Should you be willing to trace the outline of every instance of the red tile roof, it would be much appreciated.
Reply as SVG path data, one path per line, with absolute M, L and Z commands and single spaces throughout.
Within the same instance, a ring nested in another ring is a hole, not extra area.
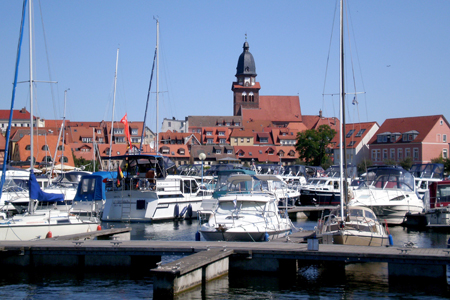
M 273 122 L 301 122 L 302 120 L 299 97 L 297 96 L 259 96 L 259 109 L 242 108 L 242 112 L 243 122 L 245 123 L 246 120 L 270 120 Z
M 369 143 L 376 143 L 377 139 L 377 135 L 382 133 L 389 132 L 393 133 L 396 132 L 403 133 L 414 130 L 418 131 L 419 134 L 417 136 L 414 140 L 414 142 L 422 142 L 426 137 L 431 130 L 441 118 L 450 128 L 449 124 L 443 115 L 433 115 L 431 116 L 426 116 L 412 117 L 402 118 L 386 119 L 384 123 L 380 127 L 376 134 L 372 138 Z M 396 142 L 400 142 L 403 140 L 401 138 Z
M 366 122 L 364 123 L 358 123 L 346 124 L 345 130 L 346 134 L 346 149 L 356 148 L 359 144 L 367 135 L 373 127 L 378 124 L 375 122 Z M 335 145 L 334 149 L 339 149 L 339 133 L 338 131 L 331 143 Z M 360 131 L 365 131 L 358 136 L 357 136 Z
M 12 119 L 15 120 L 30 120 L 30 113 L 24 108 L 20 110 L 13 110 L 13 115 Z M 10 111 L 9 109 L 7 110 L 0 110 L 0 120 L 9 120 L 10 115 Z

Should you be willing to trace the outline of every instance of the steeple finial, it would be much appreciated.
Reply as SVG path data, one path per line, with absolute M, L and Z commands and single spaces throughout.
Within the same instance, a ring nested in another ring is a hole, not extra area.
M 247 43 L 247 33 L 245 33 L 245 40 Z

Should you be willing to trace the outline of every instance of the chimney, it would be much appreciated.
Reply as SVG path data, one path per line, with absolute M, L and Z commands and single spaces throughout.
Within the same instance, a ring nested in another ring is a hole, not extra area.
M 322 110 L 319 110 L 319 117 L 322 118 Z

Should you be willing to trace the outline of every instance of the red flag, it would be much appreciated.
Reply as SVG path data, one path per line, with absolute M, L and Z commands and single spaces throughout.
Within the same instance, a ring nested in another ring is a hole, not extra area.
M 127 112 L 124 117 L 119 121 L 124 124 L 125 128 L 125 133 L 127 137 L 129 145 L 129 148 L 131 148 L 131 139 L 130 135 L 128 122 L 127 117 Z

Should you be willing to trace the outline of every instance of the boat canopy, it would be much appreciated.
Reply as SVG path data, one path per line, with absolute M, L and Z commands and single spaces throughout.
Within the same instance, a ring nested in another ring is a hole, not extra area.
M 109 179 L 114 179 L 113 172 L 97 172 L 90 175 L 83 176 L 78 186 L 76 194 L 73 201 L 85 201 L 106 200 L 105 191 L 106 184 L 103 184 Z
M 429 164 L 413 164 L 410 169 L 410 171 L 416 179 L 417 178 L 423 178 L 428 179 L 433 178 L 442 180 L 444 177 L 444 165 L 439 163 L 431 163 Z
M 367 186 L 372 186 L 377 188 L 388 189 L 401 189 L 405 191 L 415 191 L 414 176 L 413 178 L 412 174 L 401 167 L 395 166 L 380 166 L 376 167 L 372 167 L 368 169 L 365 179 Z
M 42 191 L 34 173 L 32 169 L 30 172 L 30 177 L 28 182 L 29 196 L 30 199 L 37 200 L 41 202 L 63 202 L 64 200 L 64 196 L 63 194 L 51 193 L 46 193 Z

